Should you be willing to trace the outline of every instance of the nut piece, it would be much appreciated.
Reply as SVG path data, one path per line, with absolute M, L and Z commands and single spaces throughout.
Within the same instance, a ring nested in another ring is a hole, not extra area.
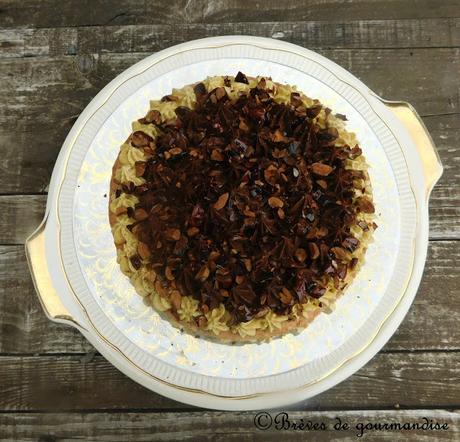
M 225 160 L 224 156 L 219 150 L 215 149 L 211 152 L 211 159 L 215 161 L 219 161 L 220 162 Z
M 151 123 L 160 124 L 161 122 L 161 113 L 157 110 L 150 110 L 147 114 L 144 119 L 146 123 Z
M 182 149 L 178 147 L 174 147 L 176 148 L 173 148 L 169 150 L 169 154 L 172 156 L 178 155 L 182 153 Z
M 373 203 L 368 199 L 364 197 L 361 197 L 357 199 L 358 208 L 359 207 L 363 213 L 374 213 L 375 211 L 375 209 Z
M 310 254 L 312 260 L 316 259 L 319 257 L 320 253 L 319 249 L 316 243 L 309 243 L 308 246 Z
M 125 213 L 127 213 L 127 208 L 122 206 L 121 206 L 116 209 L 115 213 L 117 216 L 121 215 Z
M 141 147 L 148 146 L 151 141 L 153 141 L 153 139 L 148 135 L 141 131 L 135 131 L 131 136 L 131 144 L 136 147 Z
M 252 268 L 252 264 L 251 259 L 243 259 L 244 264 L 247 271 L 250 272 L 251 272 Z
M 302 248 L 298 248 L 295 253 L 295 255 L 298 261 L 300 262 L 304 262 L 307 256 L 307 255 L 306 251 Z
M 146 210 L 142 208 L 138 208 L 134 210 L 134 219 L 138 221 L 142 221 L 148 218 L 148 214 Z
M 286 142 L 287 140 L 287 139 L 279 129 L 278 130 L 277 129 L 273 135 L 273 141 L 276 142 Z
M 197 322 L 198 327 L 204 329 L 207 325 L 207 320 L 205 316 L 199 316 Z M 207 305 L 203 305 L 204 308 Z
M 155 289 L 156 291 L 160 296 L 165 298 L 168 297 L 168 292 L 167 290 L 158 279 L 155 282 Z
M 236 283 L 239 285 L 243 284 L 245 281 L 245 277 L 240 275 L 237 275 L 235 278 Z
M 170 266 L 167 266 L 165 269 L 165 274 L 166 278 L 170 281 L 172 281 L 176 278 L 175 277 Z
M 220 100 L 226 96 L 226 91 L 224 87 L 219 87 L 215 89 L 215 93 L 218 100 Z
M 284 203 L 280 198 L 276 197 L 270 197 L 268 200 L 268 204 L 273 208 L 282 208 L 284 205 Z
M 216 210 L 221 210 L 226 205 L 229 198 L 229 194 L 228 192 L 221 195 L 213 206 Z
M 283 304 L 288 305 L 293 301 L 293 297 L 289 290 L 285 287 L 284 286 L 282 290 L 279 294 L 280 299 Z
M 333 168 L 329 165 L 317 162 L 312 164 L 311 167 L 312 172 L 320 176 L 327 176 L 332 172 Z
M 168 240 L 177 241 L 180 239 L 181 235 L 180 230 L 176 228 L 168 228 L 166 231 L 165 236 Z
M 137 177 L 139 177 L 143 176 L 146 168 L 146 162 L 142 161 L 136 161 L 135 164 L 135 172 Z
M 349 260 L 350 257 L 350 253 L 343 248 L 339 247 L 334 247 L 330 249 L 332 250 L 331 251 L 337 258 L 338 259 L 342 261 L 345 261 Z
M 270 184 L 274 184 L 276 181 L 277 169 L 273 164 L 269 165 L 267 169 L 265 169 L 264 173 L 264 177 L 266 181 Z
M 202 266 L 197 274 L 196 273 L 195 279 L 197 279 L 203 282 L 208 278 L 210 274 L 210 270 L 208 266 L 206 264 Z
M 192 237 L 198 234 L 199 233 L 199 229 L 196 227 L 190 227 L 187 231 L 187 235 L 190 237 Z
M 140 257 L 144 260 L 149 258 L 151 256 L 151 252 L 148 246 L 148 245 L 143 242 L 139 241 L 137 248 L 138 253 Z
M 176 311 L 180 309 L 181 305 L 181 302 L 182 298 L 180 292 L 177 290 L 172 290 L 170 294 L 170 301 L 172 305 Z
M 327 183 L 326 181 L 321 179 L 322 180 L 317 180 L 316 182 L 321 188 L 326 189 L 327 189 L 328 185 L 327 187 Z

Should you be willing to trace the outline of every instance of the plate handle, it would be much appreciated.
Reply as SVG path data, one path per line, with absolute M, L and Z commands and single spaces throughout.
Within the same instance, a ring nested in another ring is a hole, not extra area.
M 26 255 L 34 286 L 45 314 L 50 320 L 64 323 L 82 328 L 81 326 L 63 304 L 52 282 L 46 258 L 45 249 L 45 238 L 46 216 L 35 232 L 28 237 L 25 244 Z
M 443 167 L 436 147 L 433 140 L 421 118 L 410 103 L 399 101 L 389 101 L 378 97 L 397 118 L 404 126 L 413 140 L 420 157 L 422 163 L 425 185 L 425 196 L 427 202 L 434 186 L 440 178 L 443 172 Z

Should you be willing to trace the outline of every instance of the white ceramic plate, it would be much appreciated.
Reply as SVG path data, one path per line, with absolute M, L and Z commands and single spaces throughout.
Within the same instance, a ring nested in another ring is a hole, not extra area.
M 228 409 L 249 409 L 282 406 L 307 398 L 334 385 L 361 367 L 382 347 L 399 325 L 415 295 L 425 262 L 428 226 L 427 197 L 434 181 L 427 175 L 423 156 L 411 133 L 385 104 L 351 74 L 318 54 L 284 42 L 247 36 L 204 39 L 176 46 L 146 58 L 121 74 L 101 91 L 81 115 L 65 141 L 52 176 L 45 223 L 29 241 L 28 250 L 35 281 L 50 319 L 72 322 L 107 359 L 132 378 L 153 390 L 177 400 L 209 408 Z M 181 333 L 146 305 L 119 269 L 107 214 L 108 192 L 112 166 L 120 147 L 131 131 L 131 122 L 145 115 L 150 99 L 157 99 L 177 88 L 214 75 L 235 75 L 239 70 L 250 76 L 269 76 L 278 82 L 291 84 L 348 118 L 347 127 L 356 133 L 370 167 L 378 227 L 367 253 L 364 267 L 330 314 L 322 314 L 304 332 L 260 344 L 230 345 L 215 343 Z M 37 252 L 33 250 L 39 236 L 42 241 L 49 283 L 58 295 L 53 302 L 40 286 L 46 278 L 37 276 Z

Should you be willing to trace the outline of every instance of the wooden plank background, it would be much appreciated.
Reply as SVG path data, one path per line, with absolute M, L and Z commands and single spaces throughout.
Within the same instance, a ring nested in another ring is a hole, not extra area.
M 449 424 L 449 430 L 438 432 L 408 431 L 403 434 L 390 431 L 365 433 L 367 440 L 460 440 L 460 304 L 459 300 L 460 224 L 460 0 L 314 0 L 310 1 L 194 0 L 169 1 L 99 0 L 0 0 L 0 430 L 0 440 L 213 440 L 288 440 L 357 440 L 356 430 L 338 433 L 331 430 L 336 415 L 353 426 L 360 422 L 420 422 L 424 417 Z M 326 422 L 330 430 L 312 433 L 255 429 L 253 412 L 232 413 L 200 410 L 154 394 L 131 381 L 106 362 L 79 333 L 68 327 L 50 323 L 43 314 L 28 273 L 23 244 L 43 216 L 50 175 L 61 144 L 78 115 L 103 86 L 124 69 L 153 52 L 191 39 L 230 34 L 258 35 L 288 41 L 318 51 L 348 69 L 384 98 L 410 101 L 419 111 L 437 146 L 446 171 L 433 192 L 430 205 L 430 240 L 426 269 L 415 302 L 398 331 L 376 357 L 352 377 L 327 392 L 289 408 L 290 418 Z

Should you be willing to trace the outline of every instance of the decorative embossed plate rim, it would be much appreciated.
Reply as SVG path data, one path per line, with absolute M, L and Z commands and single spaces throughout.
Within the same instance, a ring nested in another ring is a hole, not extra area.
M 370 358 L 389 337 L 401 320 L 414 295 L 422 271 L 418 264 L 418 276 L 412 272 L 415 239 L 418 234 L 422 239 L 426 223 L 417 221 L 415 198 L 423 203 L 423 198 L 410 185 L 409 174 L 416 179 L 418 166 L 414 158 L 411 171 L 407 156 L 414 153 L 407 135 L 398 123 L 358 80 L 345 71 L 321 56 L 293 45 L 260 38 L 223 37 L 193 42 L 167 50 L 146 59 L 129 69 L 104 89 L 82 115 L 67 139 L 54 173 L 50 197 L 57 210 L 56 225 L 61 228 L 60 235 L 63 271 L 67 274 L 66 283 L 78 300 L 67 297 L 66 305 L 73 304 L 71 308 L 86 325 L 95 327 L 96 333 L 83 332 L 99 348 L 104 345 L 103 353 L 119 367 L 143 384 L 186 402 L 220 408 L 255 408 L 258 395 L 290 390 L 290 395 L 283 398 L 272 399 L 272 406 L 297 400 L 316 393 L 321 379 L 329 379 L 321 388 L 331 384 L 332 373 L 339 379 L 350 370 L 342 370 L 341 376 L 336 373 L 339 367 L 352 366 L 356 369 L 363 363 L 363 357 L 358 364 L 354 356 L 367 352 L 364 362 Z M 89 292 L 77 262 L 73 239 L 72 222 L 75 186 L 80 171 L 81 161 L 88 146 L 88 140 L 83 140 L 84 130 L 97 130 L 98 123 L 94 117 L 99 110 L 113 109 L 113 99 L 123 86 L 137 79 L 149 69 L 149 65 L 177 54 L 184 59 L 201 50 L 228 48 L 235 48 L 239 51 L 249 48 L 258 57 L 278 57 L 282 54 L 299 57 L 325 69 L 331 76 L 337 90 L 344 94 L 348 92 L 356 94 L 360 101 L 359 105 L 371 124 L 383 123 L 381 136 L 388 148 L 387 152 L 398 183 L 403 222 L 401 230 L 400 253 L 401 262 L 398 266 L 397 296 L 386 308 L 386 314 L 373 333 L 366 332 L 340 359 L 332 361 L 329 371 L 325 365 L 315 374 L 302 372 L 302 367 L 279 375 L 250 379 L 213 379 L 156 361 L 149 366 L 149 355 L 143 354 L 133 344 L 117 331 L 100 310 Z M 404 292 L 408 301 L 396 321 L 389 316 L 398 306 Z M 221 403 L 231 398 L 245 398 L 253 403 L 237 406 Z M 195 396 L 205 392 L 214 396 L 213 403 L 205 403 Z M 135 364 L 139 368 L 128 367 L 123 357 Z M 378 332 L 385 328 L 387 331 L 384 338 Z M 158 386 L 162 382 L 168 385 L 163 389 Z M 398 130 L 398 140 L 392 133 Z M 401 141 L 406 153 L 401 152 Z M 423 241 L 421 253 L 424 261 Z M 175 385 L 178 391 L 171 392 Z M 109 342 L 113 350 L 107 349 Z M 354 358 L 354 364 L 347 364 Z M 149 374 L 153 381 L 147 381 Z M 362 346 L 363 342 L 371 345 Z M 367 351 L 373 346 L 372 352 Z M 420 176 L 414 182 L 421 180 Z

